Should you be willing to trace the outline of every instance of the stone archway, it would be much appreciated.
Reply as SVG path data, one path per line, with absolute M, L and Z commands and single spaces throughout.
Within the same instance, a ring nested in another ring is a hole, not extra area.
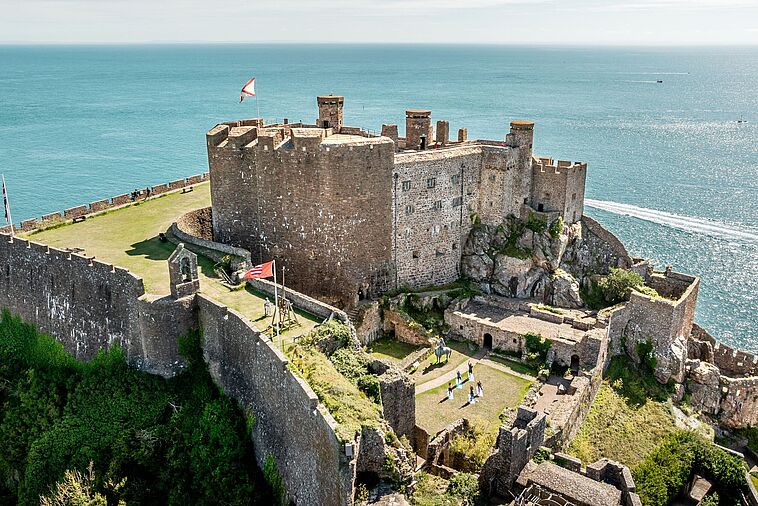
M 575 375 L 578 374 L 580 366 L 580 357 L 575 354 L 571 356 L 570 368 L 571 372 Z
M 491 350 L 493 345 L 493 339 L 491 334 L 487 333 L 485 333 L 483 337 L 483 347 L 486 349 Z

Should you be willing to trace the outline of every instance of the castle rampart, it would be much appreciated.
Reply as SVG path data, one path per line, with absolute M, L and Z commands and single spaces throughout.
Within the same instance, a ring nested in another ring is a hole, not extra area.
M 252 436 L 259 467 L 263 468 L 267 458 L 272 457 L 283 480 L 288 497 L 297 504 L 345 505 L 351 503 L 355 460 L 345 455 L 345 446 L 336 437 L 336 423 L 331 416 L 319 403 L 317 396 L 305 382 L 293 374 L 287 367 L 288 359 L 243 316 L 203 295 L 197 295 L 199 318 L 204 338 L 204 356 L 214 380 L 254 418 Z
M 537 211 L 558 212 L 563 216 L 565 221 L 572 223 L 582 218 L 587 164 L 564 161 L 558 161 L 548 158 L 534 158 L 532 165 L 533 177 L 531 191 L 531 204 Z
M 130 364 L 146 371 L 167 376 L 171 375 L 183 366 L 175 338 L 186 333 L 193 325 L 192 309 L 183 301 L 147 299 L 142 279 L 121 268 L 23 239 L 0 235 L 0 305 L 27 321 L 34 323 L 40 331 L 50 333 L 63 344 L 65 349 L 79 360 L 90 360 L 98 350 L 117 344 L 122 347 Z

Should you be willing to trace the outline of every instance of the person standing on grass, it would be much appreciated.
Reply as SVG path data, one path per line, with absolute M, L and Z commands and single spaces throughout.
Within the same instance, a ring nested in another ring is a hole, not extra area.
M 451 382 L 448 382 L 447 393 L 447 399 L 452 401 L 453 400 L 454 400 L 453 388 Z
M 468 365 L 468 381 L 474 382 L 475 378 L 473 370 L 473 365 L 469 360 Z
M 456 384 L 456 388 L 461 389 L 462 389 L 462 376 L 460 370 L 457 371 Z
M 477 389 L 476 387 L 477 393 L 477 397 L 483 397 L 483 389 L 481 381 L 477 381 Z
M 475 403 L 476 402 L 476 398 L 474 394 L 474 387 L 472 386 L 470 386 L 469 396 L 468 399 L 468 403 L 471 405 Z

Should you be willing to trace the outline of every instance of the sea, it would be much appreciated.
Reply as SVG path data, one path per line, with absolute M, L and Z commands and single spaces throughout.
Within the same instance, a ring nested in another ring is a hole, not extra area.
M 588 162 L 586 212 L 621 238 L 630 253 L 701 277 L 696 321 L 729 345 L 758 353 L 758 47 L 620 48 L 441 45 L 217 45 L 0 46 L 0 171 L 5 175 L 14 222 L 208 170 L 204 133 L 218 122 L 257 116 L 257 108 L 266 120 L 314 121 L 317 94 L 345 95 L 345 124 L 378 131 L 383 123 L 397 123 L 403 131 L 405 108 L 430 108 L 434 119 L 449 119 L 452 134 L 467 127 L 469 138 L 503 139 L 513 118 L 536 121 L 534 147 L 537 155 Z M 257 96 L 239 103 L 239 88 L 255 75 Z

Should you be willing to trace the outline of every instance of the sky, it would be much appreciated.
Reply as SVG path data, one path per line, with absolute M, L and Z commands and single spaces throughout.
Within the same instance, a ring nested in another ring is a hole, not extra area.
M 109 43 L 233 42 L 414 43 L 450 43 L 588 45 L 758 45 L 758 0 L 334 0 L 49 0 L 0 0 L 0 43 L 61 43 L 66 44 Z

